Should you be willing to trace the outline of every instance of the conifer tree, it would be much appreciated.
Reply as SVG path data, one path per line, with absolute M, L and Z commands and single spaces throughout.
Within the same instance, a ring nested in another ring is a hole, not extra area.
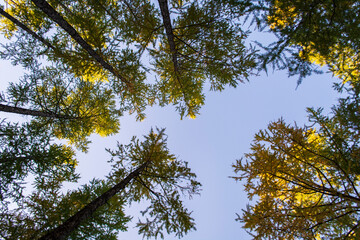
M 268 45 L 264 45 L 265 52 L 259 60 L 264 69 L 269 64 L 276 69 L 287 69 L 290 75 L 299 75 L 301 79 L 315 71 L 318 72 L 312 63 L 328 66 L 331 71 L 343 81 L 358 81 L 359 77 L 359 56 L 358 51 L 360 44 L 358 9 L 360 2 L 357 0 L 340 0 L 334 1 L 330 0 L 320 1 L 315 0 L 305 1 L 277 0 L 255 1 L 241 0 L 241 4 L 247 7 L 248 14 L 258 26 L 260 30 L 268 30 L 276 35 L 277 40 Z
M 115 100 L 112 92 L 105 83 L 99 82 L 96 83 L 83 80 L 82 78 L 72 76 L 65 71 L 59 71 L 62 66 L 58 64 L 56 68 L 50 67 L 38 68 L 35 64 L 32 71 L 24 76 L 19 83 L 11 83 L 6 93 L 3 97 L 4 104 L 0 104 L 0 111 L 13 113 L 31 116 L 38 121 L 52 129 L 56 137 L 69 140 L 70 143 L 85 151 L 88 143 L 87 137 L 93 133 L 97 133 L 104 137 L 115 133 L 119 130 L 119 116 L 121 112 L 115 109 Z
M 308 109 L 309 113 L 310 127 L 290 126 L 281 120 L 269 124 L 268 128 L 259 132 L 256 136 L 251 148 L 251 152 L 234 165 L 235 171 L 240 174 L 235 179 L 246 181 L 245 187 L 250 199 L 259 198 L 255 205 L 250 205 L 238 219 L 245 223 L 244 227 L 254 233 L 255 239 L 279 238 L 284 239 L 357 239 L 360 233 L 359 212 L 360 195 L 359 182 L 360 165 L 358 159 L 359 147 L 359 85 L 347 89 L 348 96 L 340 100 L 340 105 L 334 106 L 331 116 L 322 115 L 322 109 Z
M 89 239 L 93 238 L 110 239 L 115 239 L 118 232 L 126 230 L 126 225 L 130 218 L 124 214 L 124 207 L 133 203 L 142 201 L 149 206 L 142 212 L 137 225 L 140 234 L 147 238 L 151 237 L 164 238 L 164 233 L 172 233 L 179 237 L 194 229 L 194 222 L 189 212 L 185 207 L 182 201 L 182 196 L 192 196 L 199 193 L 200 184 L 195 180 L 195 176 L 185 162 L 178 160 L 167 148 L 166 143 L 167 139 L 163 130 L 150 131 L 142 143 L 134 137 L 129 145 L 118 145 L 117 150 L 107 150 L 112 156 L 113 169 L 105 180 L 94 180 L 76 190 L 69 191 L 65 194 L 60 192 L 61 185 L 54 184 L 44 181 L 37 181 L 35 190 L 30 197 L 20 201 L 20 207 L 13 211 L 5 211 L 0 217 L 2 217 L 0 234 L 5 238 L 15 238 L 21 236 L 22 239 Z

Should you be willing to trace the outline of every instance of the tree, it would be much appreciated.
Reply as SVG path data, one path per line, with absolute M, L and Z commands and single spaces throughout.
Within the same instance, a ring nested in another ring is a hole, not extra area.
M 52 142 L 53 136 L 47 127 L 35 122 L 20 124 L 14 124 L 8 123 L 3 120 L 0 125 L 0 179 L 1 183 L 0 188 L 0 197 L 3 208 L 11 201 L 19 201 L 24 197 L 22 191 L 25 188 L 26 178 L 31 176 L 35 179 L 39 179 L 51 181 L 56 181 L 60 183 L 64 181 L 74 181 L 78 178 L 75 172 L 75 167 L 77 162 L 74 158 L 75 153 L 70 147 L 60 144 L 56 144 Z
M 99 82 L 96 83 L 83 80 L 82 78 L 72 76 L 65 71 L 58 71 L 63 66 L 59 65 L 55 68 L 48 66 L 40 69 L 36 64 L 32 71 L 24 76 L 19 83 L 10 83 L 7 92 L 6 99 L 4 95 L 2 100 L 7 102 L 7 104 L 0 104 L 0 111 L 32 116 L 38 121 L 52 129 L 56 137 L 62 139 L 68 139 L 70 143 L 84 151 L 87 149 L 87 137 L 94 132 L 103 136 L 107 136 L 118 132 L 119 126 L 119 121 L 118 117 L 122 113 L 116 109 L 114 95 L 105 83 Z
M 7 209 L 1 212 L 0 217 L 0 236 L 5 239 L 39 239 L 44 233 L 57 226 L 62 224 L 66 219 L 70 217 L 91 201 L 109 189 L 109 185 L 103 180 L 98 180 L 94 179 L 77 190 L 68 191 L 65 195 L 61 189 L 61 185 L 56 184 L 56 182 L 46 181 L 40 181 L 36 182 L 36 190 L 25 198 L 19 200 L 17 208 L 11 210 Z M 125 215 L 124 208 L 126 205 L 122 196 L 114 196 L 108 203 L 104 205 L 95 212 L 92 217 L 83 222 L 67 239 L 116 239 L 117 232 L 126 230 L 126 223 L 131 219 Z
M 158 84 L 158 89 L 163 89 L 160 96 L 177 105 L 179 110 L 182 115 L 186 112 L 191 117 L 195 117 L 204 101 L 204 96 L 202 93 L 203 85 L 206 79 L 210 80 L 210 85 L 212 90 L 223 90 L 226 85 L 236 87 L 238 83 L 246 80 L 250 73 L 249 70 L 255 67 L 253 56 L 245 46 L 243 40 L 246 36 L 239 23 L 236 18 L 232 15 L 231 6 L 221 1 L 204 1 L 202 2 L 196 1 L 188 3 L 184 11 L 181 6 L 173 6 L 178 12 L 179 18 L 174 21 L 174 26 L 171 25 L 170 17 L 167 7 L 167 1 L 159 1 L 164 25 L 166 31 L 166 35 L 160 39 L 161 45 L 160 51 L 153 51 L 156 62 L 155 66 L 159 70 L 161 80 Z
M 232 17 L 231 6 L 224 1 L 217 2 L 207 1 L 180 2 L 176 1 L 159 1 L 160 13 L 152 2 L 142 0 L 132 1 L 48 1 L 33 0 L 35 1 L 22 1 L 17 4 L 11 4 L 7 12 L 42 38 L 46 39 L 54 48 L 49 48 L 44 44 L 38 47 L 51 63 L 59 61 L 69 66 L 69 70 L 77 76 L 82 76 L 86 79 L 109 81 L 115 93 L 119 95 L 121 101 L 125 99 L 131 109 L 137 112 L 140 120 L 144 117 L 143 112 L 145 106 L 157 102 L 161 105 L 172 103 L 176 105 L 182 116 L 187 115 L 194 118 L 200 107 L 204 103 L 203 86 L 208 79 L 213 90 L 222 90 L 226 85 L 235 86 L 246 79 L 255 65 L 252 52 L 246 49 L 243 41 L 246 35 L 241 29 L 238 21 Z M 11 37 L 19 26 L 8 19 L 3 22 L 3 32 Z M 151 81 L 145 82 L 145 72 L 149 70 L 160 77 L 154 85 Z M 141 60 L 145 53 L 153 59 L 151 68 Z M 23 47 L 28 48 L 23 40 Z M 170 11 L 175 12 L 171 18 Z
M 236 172 L 241 174 L 234 179 L 241 180 L 246 180 L 245 187 L 250 199 L 258 199 L 254 205 L 248 207 L 238 219 L 245 223 L 245 228 L 255 232 L 255 239 L 324 239 L 357 239 L 360 232 L 358 220 L 359 216 L 360 190 L 358 186 L 359 182 L 360 166 L 358 158 L 359 149 L 359 86 L 348 88 L 348 97 L 341 99 L 339 105 L 333 107 L 332 116 L 324 116 L 321 110 L 308 109 L 309 115 L 310 127 L 289 126 L 282 119 L 269 125 L 267 129 L 259 132 L 256 136 L 251 148 L 252 152 L 245 155 L 246 160 L 238 160 L 234 166 Z
M 320 1 L 316 0 L 302 1 L 279 0 L 251 1 L 244 0 L 243 3 L 247 5 L 248 16 L 254 16 L 254 20 L 261 30 L 268 29 L 277 36 L 278 40 L 268 46 L 264 47 L 266 51 L 260 59 L 265 69 L 267 64 L 273 64 L 273 68 L 288 69 L 290 75 L 299 74 L 300 79 L 310 74 L 314 69 L 311 63 L 323 65 L 327 65 L 332 72 L 344 81 L 358 81 L 359 77 L 359 56 L 358 51 L 360 44 L 358 10 L 360 1 L 354 0 L 342 0 L 334 1 L 330 0 Z
M 186 163 L 177 159 L 174 155 L 170 154 L 166 146 L 166 137 L 163 129 L 156 132 L 151 131 L 142 143 L 134 137 L 129 145 L 118 145 L 118 149 L 114 151 L 108 150 L 112 154 L 113 169 L 106 180 L 94 180 L 77 190 L 63 194 L 59 192 L 60 186 L 43 185 L 39 183 L 38 191 L 33 193 L 29 199 L 24 200 L 26 212 L 22 209 L 6 214 L 7 219 L 15 219 L 2 222 L 2 235 L 11 238 L 21 235 L 23 239 L 33 239 L 45 235 L 39 239 L 87 239 L 92 238 L 115 239 L 117 231 L 126 229 L 126 224 L 129 220 L 123 212 L 123 206 L 143 200 L 150 204 L 142 213 L 147 220 L 138 222 L 139 232 L 148 238 L 153 236 L 163 238 L 163 232 L 174 233 L 180 237 L 195 227 L 189 211 L 184 206 L 180 197 L 181 194 L 191 196 L 198 193 L 200 185 L 195 179 L 195 174 L 191 172 Z

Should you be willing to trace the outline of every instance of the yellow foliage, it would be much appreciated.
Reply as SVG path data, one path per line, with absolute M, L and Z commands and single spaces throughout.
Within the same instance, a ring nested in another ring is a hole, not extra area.
M 0 32 L 4 33 L 4 36 L 8 39 L 9 39 L 13 36 L 13 32 L 15 32 L 17 30 L 16 25 L 15 25 L 9 20 L 5 18 L 2 18 L 0 21 Z
M 307 207 L 312 206 L 321 199 L 322 195 L 321 193 L 315 192 L 310 193 L 306 194 L 306 193 L 297 192 L 295 196 L 296 202 L 300 204 L 299 205 L 303 207 Z
M 324 145 L 325 145 L 325 139 L 322 137 L 317 133 L 315 128 L 314 128 L 307 130 L 307 134 L 308 134 L 307 138 L 307 142 L 314 145 L 313 147 L 315 147 L 319 148 Z
M 36 29 L 34 29 L 34 26 L 40 27 L 42 24 L 43 20 L 36 15 L 34 11 L 30 8 L 24 6 L 27 6 L 25 0 L 14 0 L 10 1 L 5 1 L 6 3 L 6 7 L 5 11 L 10 15 L 16 18 L 18 18 L 16 16 L 22 15 L 33 24 L 29 24 L 26 22 L 21 22 L 24 24 L 32 30 L 36 32 Z M 11 38 L 14 32 L 18 30 L 16 25 L 11 21 L 4 17 L 0 19 L 0 32 L 4 33 L 5 37 L 9 39 Z
M 295 7 L 287 6 L 280 6 L 283 5 L 280 1 L 276 0 L 273 6 L 275 10 L 274 14 L 272 15 L 267 16 L 267 18 L 270 23 L 270 28 L 273 29 L 277 28 L 282 29 L 292 24 L 296 18 L 297 17 L 297 13 L 295 11 Z
M 189 114 L 189 118 L 192 119 L 196 119 L 196 115 L 194 114 Z
M 303 50 L 299 52 L 299 56 L 303 59 L 319 65 L 321 66 L 328 65 L 330 69 L 333 74 L 341 79 L 343 83 L 350 82 L 355 82 L 359 81 L 360 77 L 360 70 L 359 72 L 360 61 L 356 53 L 353 48 L 336 45 L 330 48 L 330 53 L 326 57 L 322 55 L 316 50 L 314 46 L 315 44 L 311 42 L 308 46 L 303 46 Z
M 89 74 L 84 74 L 80 76 L 77 77 L 83 77 L 84 80 L 90 82 L 94 83 L 100 80 L 101 81 L 105 81 L 105 79 L 102 74 L 101 74 L 100 71 L 93 73 L 91 75 Z M 106 80 L 107 82 L 107 79 Z
M 306 46 L 301 46 L 304 48 L 299 53 L 300 58 L 307 60 L 311 62 L 319 65 L 322 66 L 326 64 L 326 59 L 315 50 L 314 47 L 315 43 L 311 42 Z

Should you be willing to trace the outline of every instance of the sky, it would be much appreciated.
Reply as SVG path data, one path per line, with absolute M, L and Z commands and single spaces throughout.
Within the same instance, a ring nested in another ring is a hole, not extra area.
M 128 143 L 133 135 L 140 137 L 147 134 L 152 127 L 166 128 L 166 133 L 168 137 L 168 147 L 172 153 L 187 162 L 202 184 L 201 195 L 186 201 L 186 205 L 192 213 L 196 223 L 197 231 L 193 231 L 181 239 L 188 240 L 226 240 L 239 239 L 246 240 L 251 238 L 242 227 L 241 223 L 235 221 L 236 213 L 240 214 L 249 202 L 241 182 L 236 182 L 230 177 L 235 175 L 231 165 L 249 151 L 250 145 L 255 133 L 264 128 L 271 122 L 283 117 L 287 123 L 296 123 L 301 126 L 307 121 L 306 107 L 324 107 L 327 113 L 339 96 L 332 88 L 333 81 L 330 74 L 314 75 L 305 79 L 301 85 L 297 87 L 297 77 L 288 78 L 286 72 L 277 71 L 251 77 L 249 82 L 240 85 L 236 88 L 227 88 L 222 92 L 206 92 L 206 102 L 199 115 L 196 119 L 185 118 L 181 121 L 179 115 L 172 106 L 162 108 L 158 107 L 151 107 L 146 110 L 146 119 L 142 122 L 136 122 L 134 116 L 125 116 L 120 119 L 121 128 L 118 134 L 110 137 L 104 138 L 94 135 L 90 137 L 91 142 L 88 154 L 79 153 L 77 157 L 79 161 L 78 171 L 82 178 L 78 184 L 86 183 L 94 177 L 103 178 L 111 170 L 107 161 L 111 158 L 104 148 L 115 149 L 117 141 L 124 144 Z M 1 90 L 5 89 L 8 81 L 16 81 L 21 74 L 21 69 L 14 67 L 8 62 L 0 61 L 1 74 Z M 134 226 L 142 206 L 134 206 L 128 208 L 126 213 L 135 217 L 134 222 L 130 223 L 128 231 L 119 234 L 119 239 L 141 239 Z M 1 118 L 17 119 L 9 114 L 0 113 Z M 174 235 L 164 237 L 168 240 L 177 239 Z
M 288 78 L 286 72 L 277 72 L 250 78 L 249 82 L 239 85 L 236 89 L 228 88 L 222 92 L 207 92 L 205 105 L 196 119 L 188 119 L 180 120 L 180 117 L 173 107 L 161 108 L 157 107 L 149 108 L 146 112 L 147 118 L 142 122 L 136 122 L 133 116 L 126 116 L 121 119 L 121 128 L 119 134 L 106 138 L 92 136 L 92 143 L 88 154 L 80 154 L 79 158 L 80 162 L 78 169 L 84 180 L 106 175 L 110 170 L 109 166 L 104 163 L 109 159 L 109 155 L 103 150 L 107 148 L 114 149 L 117 141 L 125 144 L 129 142 L 132 136 L 139 136 L 146 135 L 152 127 L 166 128 L 169 150 L 181 159 L 188 162 L 193 172 L 197 174 L 199 181 L 203 184 L 201 195 L 186 201 L 186 205 L 193 214 L 196 223 L 197 231 L 191 232 L 182 239 L 187 240 L 214 240 L 251 239 L 250 235 L 243 229 L 241 223 L 235 221 L 236 213 L 240 214 L 249 202 L 241 182 L 236 182 L 230 177 L 235 175 L 231 165 L 245 153 L 249 152 L 249 148 L 255 133 L 264 128 L 271 122 L 283 117 L 289 123 L 306 124 L 307 118 L 306 107 L 324 107 L 327 113 L 339 96 L 332 88 L 333 80 L 329 74 L 315 75 L 308 78 L 296 89 L 297 78 Z M 129 232 L 119 233 L 119 239 L 141 239 L 133 227 L 138 217 L 134 217 L 134 223 L 129 225 Z M 139 210 L 142 210 L 141 206 L 131 206 L 126 212 L 133 216 L 139 216 Z M 171 235 L 164 238 L 169 240 L 178 239 Z

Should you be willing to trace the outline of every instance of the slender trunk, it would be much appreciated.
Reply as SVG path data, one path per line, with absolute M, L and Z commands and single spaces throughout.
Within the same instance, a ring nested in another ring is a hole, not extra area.
M 172 56 L 172 60 L 174 68 L 175 76 L 175 78 L 177 81 L 181 90 L 185 103 L 190 110 L 192 108 L 189 104 L 187 95 L 185 91 L 184 92 L 184 87 L 182 82 L 180 78 L 180 72 L 177 54 L 176 46 L 175 41 L 175 37 L 173 31 L 168 5 L 168 0 L 158 0 L 158 1 L 160 8 L 167 37 L 168 42 Z
M 57 240 L 64 239 L 74 231 L 82 222 L 91 217 L 94 212 L 100 207 L 107 203 L 111 198 L 125 188 L 128 183 L 136 177 L 140 175 L 142 171 L 146 168 L 150 161 L 146 161 L 146 162 L 132 172 L 124 179 L 117 184 L 109 190 L 94 200 L 79 211 L 74 215 L 67 220 L 61 225 L 56 228 L 38 240 Z
M 78 117 L 74 117 L 63 115 L 50 112 L 46 112 L 35 110 L 27 109 L 19 107 L 15 107 L 6 105 L 0 104 L 0 112 L 6 112 L 18 114 L 33 116 L 40 117 L 52 118 L 63 119 L 75 119 Z
M 8 158 L 4 157 L 6 158 L 1 157 L 0 160 L 0 164 L 5 164 L 9 162 L 13 163 L 14 162 L 29 162 L 35 159 L 36 158 L 26 157 L 21 156 L 19 157 L 10 157 Z
M 12 16 L 10 15 L 0 7 L 0 14 L 11 21 L 12 22 L 19 27 L 25 31 L 33 37 L 48 47 L 54 50 L 54 51 L 56 50 L 54 46 L 41 36 L 36 33 L 29 28 L 18 20 Z
M 125 77 L 121 75 L 108 63 L 85 41 L 80 35 L 62 16 L 50 5 L 44 0 L 32 0 L 32 2 L 44 12 L 48 17 L 54 21 L 70 35 L 82 48 L 88 52 L 91 57 L 92 57 L 98 62 L 106 69 L 116 76 L 117 77 L 129 87 L 131 88 L 128 90 L 132 90 L 130 82 L 129 82 Z
M 176 47 L 174 39 L 173 29 L 172 28 L 170 16 L 168 6 L 168 1 L 166 0 L 158 0 L 158 1 L 160 8 L 166 33 L 170 49 L 170 51 L 172 55 L 172 60 L 174 65 L 174 69 L 177 73 L 178 71 L 178 64 Z

